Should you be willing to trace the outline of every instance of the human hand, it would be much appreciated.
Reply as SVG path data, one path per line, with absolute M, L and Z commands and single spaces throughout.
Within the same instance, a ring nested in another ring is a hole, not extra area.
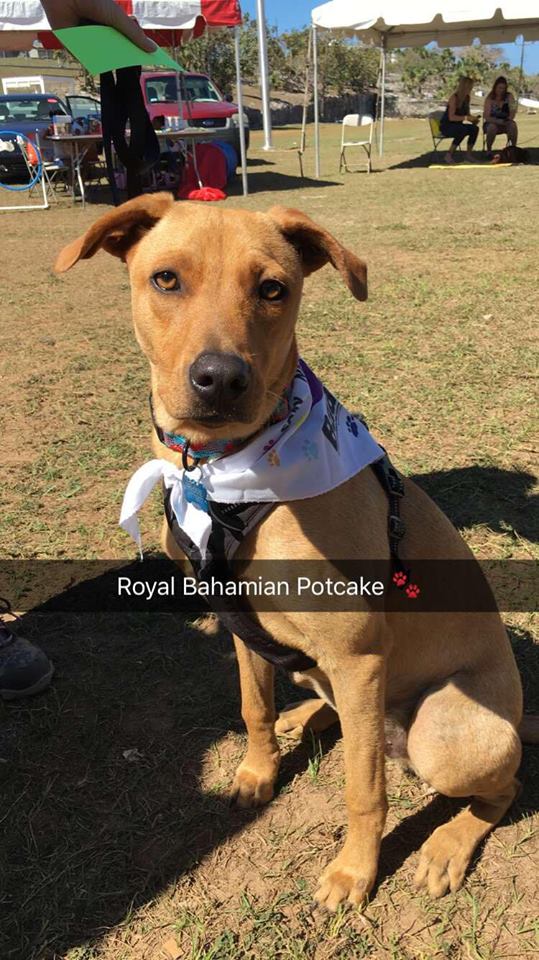
M 60 29 L 70 27 L 79 26 L 81 21 L 87 19 L 106 26 L 110 26 L 122 33 L 140 48 L 149 53 L 155 51 L 157 45 L 144 32 L 135 20 L 127 16 L 121 7 L 112 0 L 41 0 L 52 29 Z

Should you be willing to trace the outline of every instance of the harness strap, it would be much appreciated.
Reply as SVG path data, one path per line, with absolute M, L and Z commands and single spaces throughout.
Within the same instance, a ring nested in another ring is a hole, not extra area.
M 252 650 L 268 662 L 289 672 L 303 672 L 317 666 L 316 661 L 302 652 L 278 642 L 253 618 L 253 613 L 243 609 L 237 597 L 223 595 L 220 599 L 219 610 L 215 610 L 226 629 L 237 636 Z M 215 504 L 214 526 L 208 547 L 213 546 L 214 552 L 211 561 L 203 566 L 200 551 L 180 527 L 170 503 L 171 491 L 164 489 L 164 507 L 167 521 L 176 542 L 189 560 L 197 578 L 202 581 L 214 578 L 224 582 L 233 578 L 227 555 L 224 518 L 227 512 L 233 514 L 237 505 Z M 399 545 L 405 533 L 405 525 L 400 516 L 400 501 L 404 493 L 404 485 L 401 477 L 385 453 L 383 458 L 370 466 L 388 497 L 388 535 L 391 557 L 397 569 L 403 569 L 399 554 Z M 238 518 L 238 523 L 234 527 L 234 516 L 226 519 L 226 529 L 233 532 L 233 537 L 238 545 L 274 505 L 266 503 L 260 504 L 241 504 L 243 510 L 253 509 L 247 525 Z
M 238 514 L 238 505 L 208 502 L 213 525 L 208 547 L 211 560 L 203 565 L 200 551 L 180 527 L 170 503 L 171 491 L 164 488 L 164 505 L 167 521 L 176 542 L 190 561 L 197 579 L 203 581 L 215 578 L 223 582 L 234 579 L 229 562 L 239 544 L 272 508 L 273 504 L 266 503 L 240 504 L 243 517 Z M 243 609 L 237 597 L 224 594 L 220 599 L 220 609 L 215 611 L 226 628 L 241 639 L 252 650 L 267 661 L 290 672 L 303 672 L 317 666 L 316 661 L 302 652 L 277 642 L 253 617 L 253 613 Z M 400 502 L 405 492 L 402 478 L 384 450 L 384 457 L 370 465 L 388 500 L 388 540 L 391 557 L 397 570 L 404 570 L 399 554 L 400 543 L 407 531 L 400 514 Z M 160 441 L 165 442 L 163 431 L 155 421 L 151 395 L 150 405 L 155 430 Z
M 400 515 L 400 502 L 404 494 L 404 484 L 402 478 L 391 462 L 385 450 L 384 457 L 370 466 L 385 492 L 388 499 L 389 508 L 388 517 L 388 539 L 391 556 L 398 569 L 403 566 L 399 556 L 400 543 L 406 532 L 406 526 Z
M 236 598 L 231 596 L 222 596 L 220 600 L 219 610 L 215 611 L 223 625 L 232 633 L 239 637 L 248 647 L 268 662 L 289 672 L 298 671 L 302 672 L 316 667 L 316 662 L 310 657 L 298 650 L 277 642 L 264 628 L 253 619 L 253 614 L 242 608 Z M 176 542 L 188 558 L 198 579 L 202 581 L 214 578 L 224 582 L 233 578 L 233 574 L 225 557 L 221 555 L 202 568 L 199 549 L 190 539 L 179 526 L 170 502 L 171 490 L 164 490 L 164 507 L 167 521 Z M 264 512 L 268 512 L 272 505 L 264 504 L 258 505 L 266 508 Z

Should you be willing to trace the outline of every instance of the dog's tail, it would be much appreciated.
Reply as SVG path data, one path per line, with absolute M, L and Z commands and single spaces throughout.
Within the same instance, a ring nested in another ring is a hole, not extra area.
M 518 730 L 521 740 L 526 744 L 539 744 L 539 715 L 524 715 Z

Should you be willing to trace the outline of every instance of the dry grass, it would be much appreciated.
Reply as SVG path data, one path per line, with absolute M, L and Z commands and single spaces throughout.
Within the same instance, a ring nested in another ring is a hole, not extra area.
M 396 766 L 388 765 L 390 808 L 377 892 L 363 915 L 348 911 L 329 918 L 310 913 L 311 894 L 318 874 L 340 844 L 344 820 L 341 745 L 336 735 L 286 751 L 276 801 L 260 813 L 230 811 L 222 795 L 244 748 L 233 659 L 227 636 L 211 637 L 168 617 L 45 616 L 34 611 L 24 617 L 25 634 L 43 644 L 58 665 L 51 691 L 30 703 L 0 707 L 0 773 L 3 795 L 3 960 L 135 960 L 275 958 L 430 960 L 437 957 L 488 960 L 536 955 L 538 850 L 535 811 L 539 782 L 537 752 L 527 751 L 523 770 L 524 792 L 478 858 L 463 890 L 434 904 L 412 892 L 410 883 L 419 846 L 433 826 L 450 816 L 456 805 L 430 796 Z M 371 300 L 359 308 L 328 268 L 309 280 L 300 326 L 303 353 L 344 402 L 363 412 L 397 464 L 424 483 L 482 557 L 537 558 L 537 512 L 532 512 L 535 470 L 536 224 L 539 213 L 536 166 L 496 170 L 431 171 L 413 160 L 430 149 L 424 122 L 390 122 L 383 173 L 336 176 L 339 127 L 324 127 L 323 183 L 297 181 L 296 130 L 278 131 L 276 154 L 252 153 L 250 198 L 232 197 L 226 203 L 261 210 L 276 202 L 301 207 L 369 260 Z M 0 369 L 3 384 L 0 537 L 4 557 L 129 557 L 131 543 L 115 528 L 121 495 L 133 467 L 148 456 L 147 370 L 130 330 L 128 283 L 122 265 L 101 255 L 60 281 L 51 274 L 51 261 L 61 244 L 83 230 L 101 210 L 64 207 L 43 213 L 5 214 L 2 223 L 11 240 L 4 253 Z M 508 619 L 524 679 L 528 709 L 538 708 L 534 616 L 523 612 Z M 157 542 L 158 499 L 143 517 L 147 543 Z M 539 147 L 539 116 L 522 119 L 523 140 Z M 281 680 L 279 703 L 296 696 Z

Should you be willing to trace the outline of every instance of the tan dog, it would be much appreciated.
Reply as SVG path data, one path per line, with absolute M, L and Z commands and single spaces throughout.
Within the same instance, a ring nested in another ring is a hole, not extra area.
M 387 807 L 384 778 L 384 709 L 404 717 L 409 759 L 420 778 L 448 797 L 471 797 L 471 805 L 433 833 L 422 848 L 415 883 L 436 898 L 460 886 L 475 848 L 506 812 L 520 788 L 515 776 L 520 761 L 521 683 L 505 630 L 498 614 L 374 614 L 366 604 L 363 613 L 258 613 L 258 620 L 279 642 L 304 652 L 318 662 L 317 668 L 292 677 L 298 684 L 316 689 L 318 696 L 275 718 L 272 667 L 235 638 L 241 681 L 242 713 L 248 732 L 248 751 L 236 774 L 232 790 L 240 806 L 255 806 L 271 800 L 280 760 L 276 731 L 321 729 L 340 719 L 344 740 L 348 832 L 343 848 L 323 874 L 315 898 L 331 910 L 341 902 L 362 903 L 374 884 Z M 55 268 L 61 272 L 102 248 L 128 262 L 136 336 L 150 363 L 156 422 L 165 430 L 187 435 L 195 442 L 250 436 L 264 425 L 295 370 L 298 355 L 295 330 L 304 277 L 330 262 L 358 300 L 366 298 L 366 266 L 327 232 L 298 211 L 277 207 L 264 214 L 173 202 L 171 195 L 161 194 L 135 199 L 107 214 L 60 253 Z M 277 504 L 241 547 L 246 559 L 388 558 L 387 501 L 371 470 L 365 469 L 339 488 L 318 498 Z M 471 558 L 470 551 L 449 521 L 420 488 L 407 480 L 402 514 L 407 526 L 405 558 Z M 219 401 L 205 396 L 203 387 L 219 379 Z M 200 361 L 210 354 L 214 365 L 208 372 Z M 165 534 L 169 553 L 175 556 L 175 543 Z M 159 446 L 159 456 L 180 457 Z

